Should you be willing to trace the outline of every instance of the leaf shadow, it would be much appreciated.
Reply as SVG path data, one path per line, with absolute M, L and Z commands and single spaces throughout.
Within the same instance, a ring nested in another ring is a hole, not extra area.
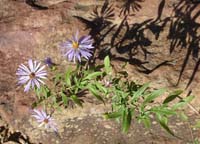
M 122 7 L 121 8 L 120 12 L 120 16 L 123 15 L 134 15 L 132 14 L 131 13 L 131 12 L 135 12 L 140 10 L 141 9 L 142 9 L 141 3 L 145 1 L 146 0 L 125 0 L 125 1 Z
M 196 9 L 198 5 L 194 4 L 190 1 L 186 0 L 182 0 L 174 6 L 173 17 L 173 19 L 171 20 L 169 32 L 168 39 L 171 40 L 170 50 L 170 54 L 171 54 L 176 50 L 179 48 L 183 49 L 183 48 L 187 49 L 187 52 L 184 59 L 179 75 L 176 85 L 178 85 L 187 66 L 191 55 L 193 59 L 198 59 L 199 51 L 199 44 L 200 36 L 198 33 L 199 27 L 200 29 L 200 24 L 196 23 L 196 19 L 200 16 L 200 11 L 193 15 L 194 10 Z M 186 88 L 190 85 L 197 70 L 198 60 L 197 62 L 193 73 L 191 76 Z
M 133 13 L 142 9 L 141 3 L 146 0 L 127 0 L 121 8 L 120 14 L 123 18 L 118 25 L 112 23 L 115 16 L 115 10 L 108 0 L 106 0 L 102 7 L 95 7 L 89 19 L 81 17 L 75 17 L 86 24 L 86 29 L 90 29 L 90 33 L 93 37 L 95 41 L 95 54 L 93 60 L 98 58 L 103 59 L 106 55 L 110 55 L 111 59 L 116 59 L 121 61 L 128 62 L 132 65 L 139 67 L 139 71 L 145 74 L 149 74 L 160 67 L 163 66 L 171 65 L 171 61 L 164 60 L 159 63 L 152 68 L 147 67 L 144 65 L 149 63 L 148 56 L 153 56 L 157 53 L 148 49 L 148 48 L 152 46 L 152 40 L 144 33 L 149 30 L 153 35 L 155 41 L 159 39 L 161 34 L 168 25 L 169 27 L 167 38 L 170 42 L 169 53 L 171 54 L 178 50 L 179 48 L 182 49 L 186 48 L 187 50 L 179 75 L 176 86 L 178 85 L 181 79 L 190 58 L 192 56 L 193 59 L 198 59 L 199 51 L 199 44 L 200 36 L 198 33 L 199 28 L 199 24 L 195 22 L 200 15 L 200 11 L 199 11 L 191 17 L 191 16 L 198 5 L 189 0 L 184 0 L 180 1 L 174 5 L 173 11 L 171 16 L 165 16 L 163 19 L 163 12 L 166 5 L 166 0 L 161 0 L 158 6 L 156 19 L 150 18 L 141 22 L 136 22 L 132 24 L 129 24 L 128 19 Z M 197 70 L 196 66 L 192 75 L 191 76 L 187 87 L 190 85 Z M 144 60 L 138 59 L 137 55 L 142 53 Z M 106 39 L 110 38 L 107 43 L 101 43 Z M 124 58 L 124 54 L 128 56 Z

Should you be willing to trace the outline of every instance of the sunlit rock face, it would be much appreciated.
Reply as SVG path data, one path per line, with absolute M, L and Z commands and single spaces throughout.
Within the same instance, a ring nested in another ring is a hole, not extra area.
M 0 3 L 0 69 L 0 101 L 5 104 L 2 108 L 5 113 L 1 115 L 7 122 L 13 124 L 14 120 L 24 116 L 24 114 L 27 115 L 30 108 L 30 105 L 33 101 L 35 97 L 30 94 L 26 94 L 21 91 L 17 85 L 15 75 L 17 66 L 22 63 L 26 61 L 30 58 L 36 59 L 42 61 L 46 56 L 52 57 L 55 61 L 59 61 L 60 57 L 60 53 L 57 44 L 66 38 L 66 34 L 73 32 L 71 24 L 69 24 L 75 20 L 68 20 L 69 18 L 68 11 L 73 8 L 73 4 L 67 3 L 59 3 L 55 9 L 39 9 L 26 3 L 25 1 L 1 0 Z

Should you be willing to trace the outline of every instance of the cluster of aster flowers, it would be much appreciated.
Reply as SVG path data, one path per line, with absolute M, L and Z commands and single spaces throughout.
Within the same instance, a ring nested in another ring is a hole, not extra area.
M 47 57 L 44 61 L 45 65 L 44 65 L 40 62 L 31 59 L 30 58 L 26 64 L 20 64 L 17 70 L 16 74 L 18 78 L 18 84 L 24 86 L 24 92 L 27 92 L 32 89 L 37 88 L 35 89 L 40 89 L 41 85 L 44 85 L 45 83 L 43 80 L 47 79 L 47 71 L 45 70 L 46 64 L 49 68 L 55 65 L 52 61 L 50 57 Z M 70 61 L 77 62 L 75 61 L 81 62 L 81 59 L 84 58 L 88 60 L 92 55 L 93 43 L 93 41 L 89 35 L 87 36 L 78 37 L 79 33 L 78 30 L 75 35 L 73 35 L 71 40 L 67 40 L 67 41 L 60 44 L 63 55 L 66 58 Z M 32 110 L 31 111 L 32 115 L 36 120 L 39 124 L 39 127 L 43 125 L 48 129 L 52 129 L 56 132 L 58 131 L 56 125 L 56 124 L 51 116 L 47 114 L 44 110 L 40 110 L 34 109 Z

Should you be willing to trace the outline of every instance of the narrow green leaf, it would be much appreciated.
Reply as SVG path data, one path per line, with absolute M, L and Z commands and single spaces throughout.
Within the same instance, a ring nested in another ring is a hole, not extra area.
M 97 93 L 99 93 L 95 87 L 95 85 L 94 87 L 91 83 L 90 85 L 88 85 L 87 89 L 88 87 L 88 89 L 96 98 L 104 103 L 104 101 L 102 97 Z
M 182 113 L 179 113 L 180 119 L 184 121 L 187 121 L 188 119 L 187 115 L 184 114 L 184 112 L 180 112 Z
M 41 85 L 40 89 L 39 89 L 35 87 L 34 90 L 39 100 L 41 99 L 41 94 L 43 85 L 42 87 Z
M 80 88 L 81 88 L 85 87 L 88 83 L 88 81 L 86 79 L 85 81 L 81 81 L 80 84 Z
M 165 129 L 167 132 L 173 136 L 175 136 L 175 134 L 171 131 L 166 122 L 165 119 L 161 118 L 158 119 L 160 126 L 161 124 L 161 127 Z
M 103 85 L 97 82 L 95 82 L 96 87 L 102 92 L 107 93 L 108 91 Z
M 146 128 L 150 128 L 151 124 L 151 121 L 149 117 L 147 115 L 146 117 L 142 119 L 142 121 L 144 124 Z
M 124 76 L 124 77 L 128 77 L 128 72 L 126 71 L 119 71 L 118 73 Z
M 67 106 L 68 102 L 68 98 L 67 97 L 63 92 L 61 92 L 62 100 L 65 106 Z
M 78 87 L 79 83 L 78 78 L 75 76 L 73 78 L 75 85 L 77 85 Z
M 127 133 L 130 127 L 132 118 L 131 111 L 129 109 L 125 109 L 123 112 L 122 119 L 122 131 L 125 133 Z
M 55 84 L 60 81 L 60 80 L 62 76 L 62 74 L 58 73 L 57 73 L 54 79 L 54 82 Z
M 104 60 L 104 65 L 106 73 L 109 74 L 111 70 L 110 61 L 109 56 L 106 56 Z
M 193 126 L 196 128 L 200 128 L 200 121 L 199 119 L 195 122 L 197 123 Z
M 43 90 L 44 95 L 46 99 L 51 96 L 51 91 L 46 87 L 44 87 Z
M 184 98 L 183 97 L 183 101 L 185 101 L 187 103 L 191 102 L 194 98 L 194 96 L 190 95 L 192 96 L 188 96 Z
M 72 70 L 71 67 L 69 67 L 66 72 L 65 75 L 65 83 L 68 85 L 66 86 L 71 86 L 71 74 Z
M 186 96 L 188 97 L 184 98 L 177 103 L 172 106 L 173 109 L 175 110 L 184 106 L 188 103 L 192 101 L 194 98 L 194 96 Z
M 97 78 L 97 77 L 102 75 L 102 72 L 94 72 L 90 74 L 88 74 L 85 78 L 84 76 L 83 80 L 88 80 L 86 79 L 90 80 L 96 78 Z
M 154 108 L 151 108 L 150 111 L 156 113 L 157 114 L 158 113 L 162 115 L 172 115 L 176 114 L 176 111 L 169 109 L 165 107 L 158 107 Z
M 141 87 L 133 94 L 132 101 L 136 101 L 145 91 L 149 86 L 150 83 L 147 83 L 145 84 Z
M 152 92 L 151 91 L 151 95 L 150 93 L 149 95 L 145 97 L 143 104 L 145 105 L 147 103 L 152 101 L 159 96 L 165 92 L 165 89 L 158 89 L 160 90 L 156 90 Z
M 81 100 L 79 99 L 78 98 L 76 95 L 73 95 L 70 97 L 74 103 L 82 107 L 83 107 Z
M 181 90 L 177 90 L 173 92 L 169 94 L 169 96 L 163 101 L 163 105 L 164 104 L 168 103 L 172 101 L 177 97 L 184 91 Z
M 117 112 L 105 113 L 104 116 L 106 119 L 110 119 L 117 118 L 122 116 L 122 112 L 120 111 L 115 111 Z

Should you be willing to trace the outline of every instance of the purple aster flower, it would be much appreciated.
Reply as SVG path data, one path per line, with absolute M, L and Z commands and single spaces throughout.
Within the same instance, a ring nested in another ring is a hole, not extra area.
M 43 126 L 44 125 L 46 129 L 52 129 L 55 131 L 53 132 L 58 132 L 55 121 L 54 120 L 50 115 L 47 115 L 47 113 L 45 111 L 41 110 L 34 109 L 30 112 L 32 112 L 32 117 L 34 117 L 37 121 L 39 123 L 39 127 Z
M 61 44 L 61 49 L 64 56 L 65 57 L 70 61 L 72 61 L 73 59 L 74 63 L 77 59 L 80 63 L 81 61 L 81 57 L 83 57 L 88 60 L 92 55 L 92 50 L 94 47 L 92 46 L 93 40 L 92 40 L 90 35 L 86 36 L 81 36 L 83 37 L 78 38 L 78 33 L 79 35 L 78 30 L 74 36 L 73 36 L 71 40 L 67 40 L 67 41 Z
M 51 67 L 55 65 L 52 61 L 53 60 L 49 57 L 47 57 L 44 59 L 44 63 L 49 67 Z
M 17 70 L 16 74 L 18 77 L 18 84 L 23 85 L 25 85 L 25 89 L 24 90 L 25 92 L 30 91 L 28 90 L 32 87 L 33 89 L 36 85 L 37 88 L 41 88 L 40 87 L 41 82 L 43 84 L 45 83 L 41 80 L 43 79 L 47 79 L 46 78 L 47 73 L 45 69 L 44 71 L 45 65 L 43 66 L 41 66 L 41 63 L 36 61 L 34 61 L 30 59 L 28 61 L 28 67 L 23 64 L 19 65 L 18 69 Z

